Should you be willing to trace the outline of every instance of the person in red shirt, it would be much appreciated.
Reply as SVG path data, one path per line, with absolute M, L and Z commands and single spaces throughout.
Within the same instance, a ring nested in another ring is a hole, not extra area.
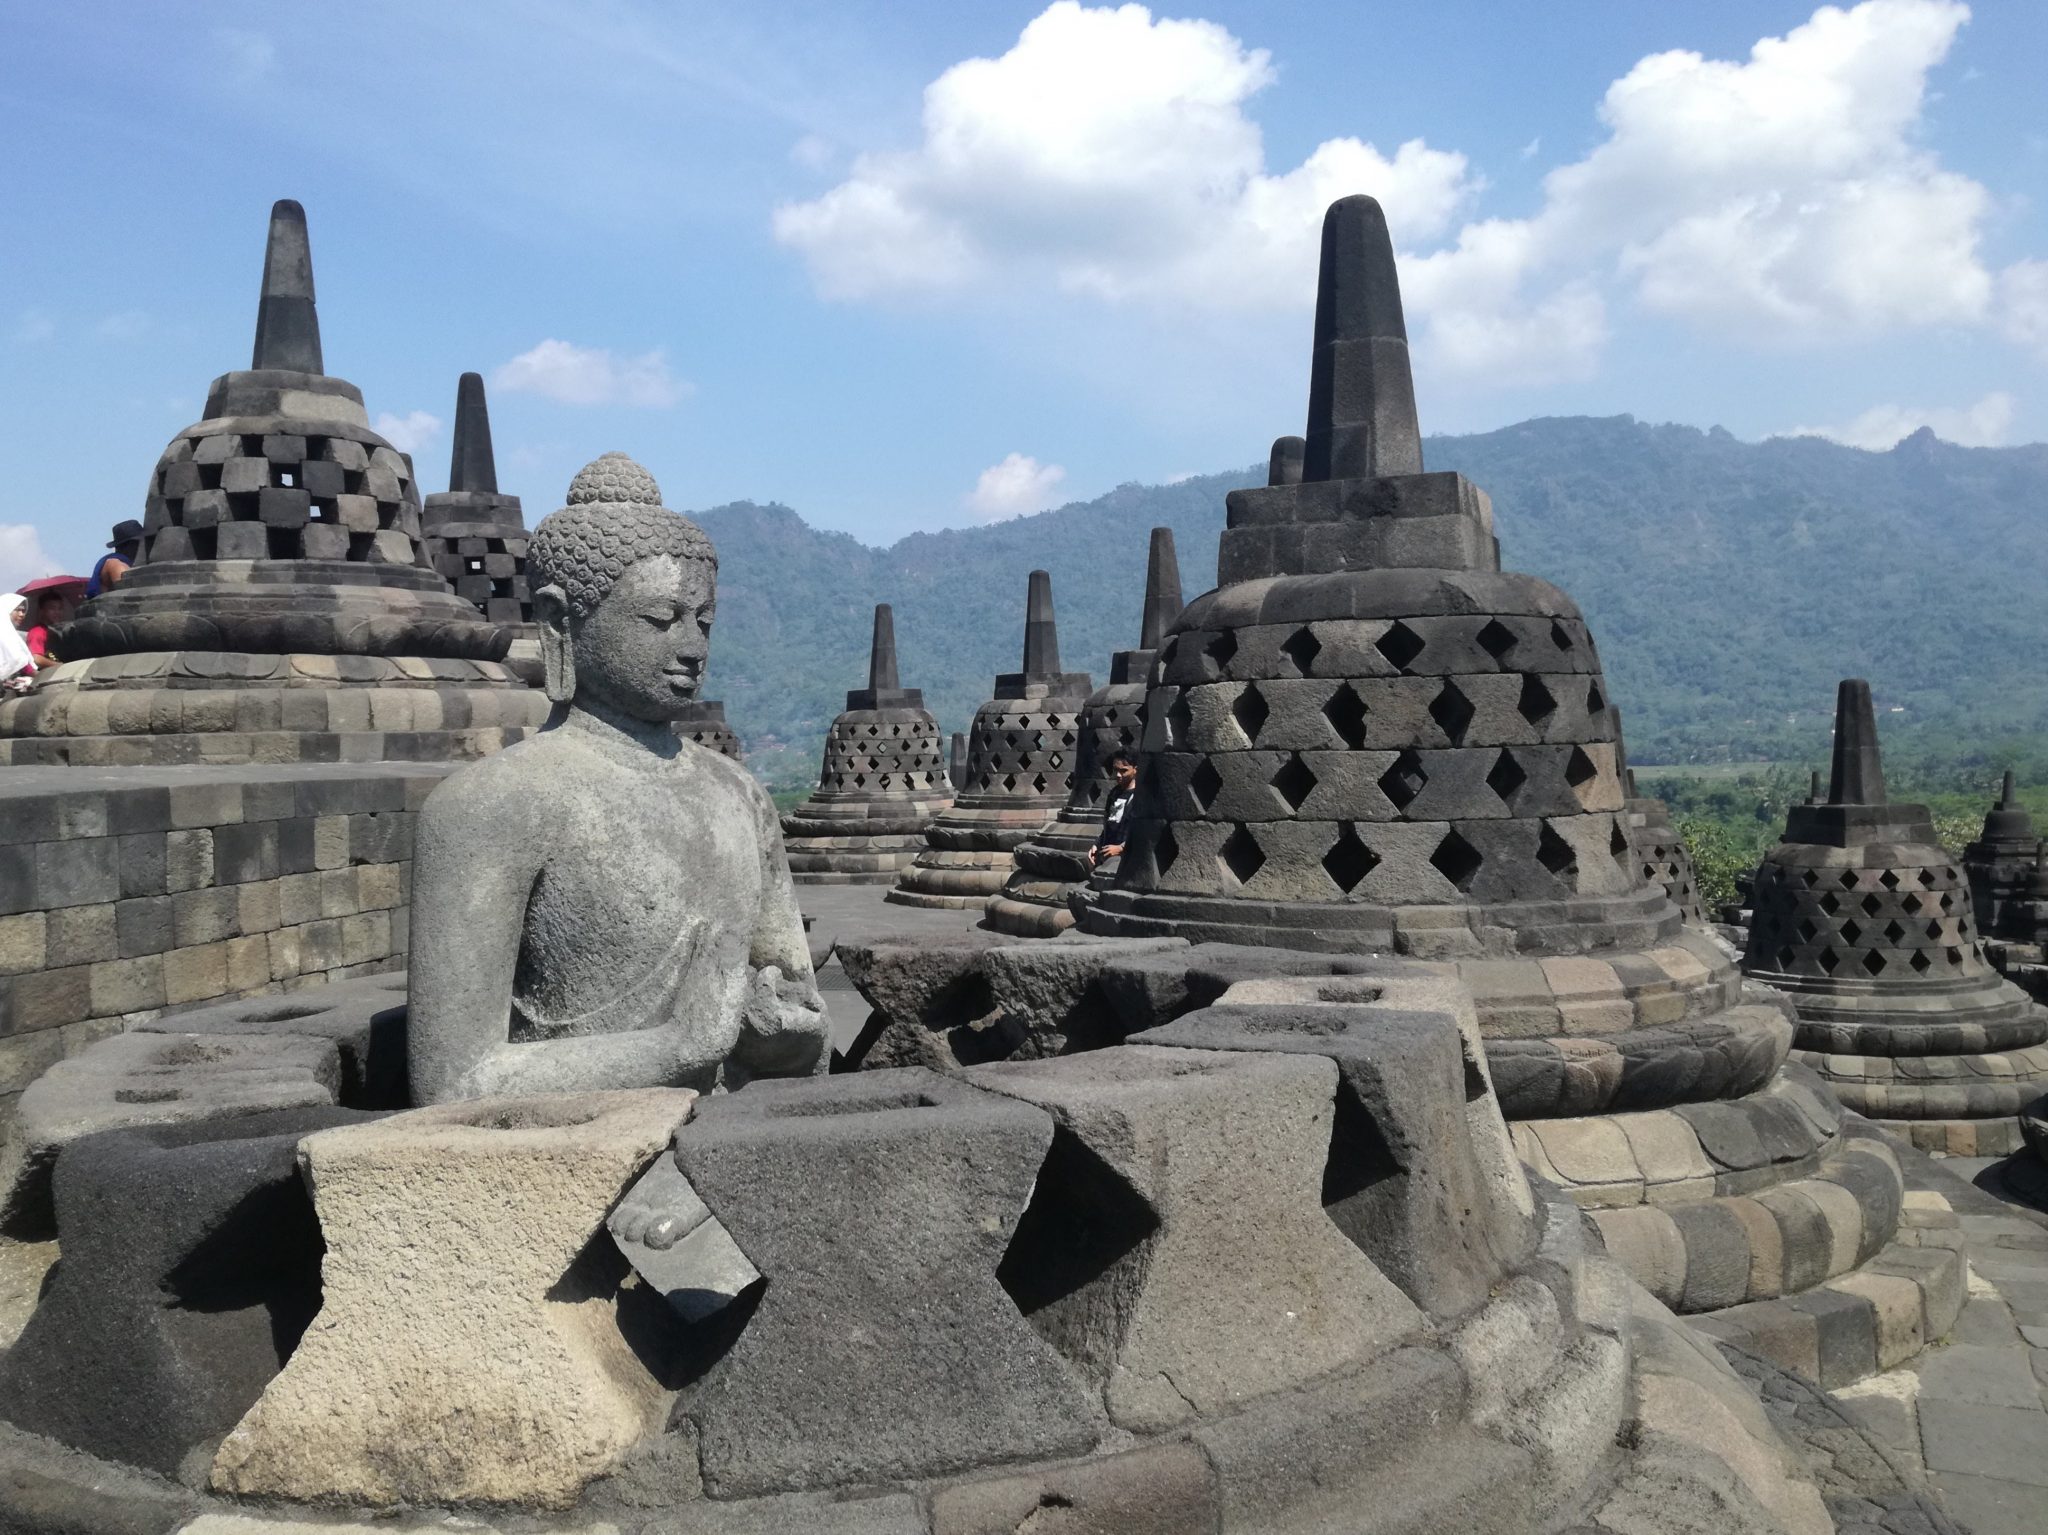
M 41 669 L 59 664 L 59 658 L 52 653 L 50 642 L 50 629 L 66 619 L 66 608 L 62 597 L 55 593 L 43 593 L 38 601 L 38 622 L 28 629 L 25 637 L 36 668 Z

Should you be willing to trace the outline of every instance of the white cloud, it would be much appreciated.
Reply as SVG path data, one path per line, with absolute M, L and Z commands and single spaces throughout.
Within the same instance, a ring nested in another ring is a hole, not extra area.
M 146 312 L 139 310 L 126 310 L 105 314 L 94 326 L 94 335 L 103 340 L 130 340 L 140 336 L 150 329 L 152 321 Z
M 423 410 L 413 410 L 402 417 L 388 412 L 379 413 L 372 424 L 372 429 L 403 453 L 416 454 L 437 439 L 443 425 L 441 418 Z
M 1439 232 L 1472 189 L 1463 158 L 1410 141 L 1389 156 L 1353 137 L 1328 140 L 1291 171 L 1268 173 L 1260 130 L 1243 112 L 1244 103 L 1276 77 L 1270 58 L 1209 21 L 1156 19 L 1140 4 L 1098 10 L 1059 0 L 1030 23 L 1007 54 L 955 64 L 924 91 L 924 143 L 913 151 L 859 155 L 845 180 L 815 200 L 782 205 L 774 214 L 775 237 L 804 255 L 822 292 L 845 299 L 887 298 L 954 289 L 1021 269 L 1048 277 L 1057 287 L 1114 300 L 1185 301 L 1244 308 L 1299 307 L 1312 276 L 1321 213 L 1334 198 L 1358 190 L 1380 195 L 1404 238 L 1425 239 Z
M 41 576 L 59 573 L 61 567 L 43 549 L 37 528 L 26 524 L 0 524 L 0 591 L 14 592 L 25 582 Z
M 1030 456 L 1013 451 L 1000 462 L 982 471 L 974 489 L 965 499 L 966 508 L 978 519 L 988 523 L 1043 510 L 1054 504 L 1057 490 L 1067 474 L 1063 466 L 1042 463 Z
M 221 26 L 213 29 L 213 41 L 227 67 L 227 72 L 247 82 L 268 74 L 276 62 L 276 46 L 267 36 L 239 28 Z
M 585 347 L 555 339 L 548 339 L 496 369 L 492 379 L 492 388 L 509 392 L 534 394 L 565 404 L 585 406 L 610 405 L 662 408 L 674 405 L 689 392 L 689 386 L 673 374 L 660 348 L 635 357 L 620 357 L 605 349 Z
M 1884 404 L 1866 410 L 1844 425 L 1831 427 L 1796 427 L 1776 436 L 1821 436 L 1856 448 L 1886 450 L 1924 426 L 1932 429 L 1937 437 L 1960 446 L 1998 446 L 2007 441 L 2015 414 L 2015 398 L 2004 392 L 1990 392 L 1969 406 L 1932 408 Z
M 1400 249 L 1411 320 L 1429 369 L 1515 382 L 1584 374 L 1596 366 L 1618 305 L 1670 315 L 1715 337 L 1762 346 L 1829 342 L 1912 328 L 1999 325 L 2018 340 L 2048 349 L 2048 270 L 2028 262 L 1994 275 L 1978 250 L 1992 196 L 1920 144 L 1930 79 L 1970 13 L 1960 0 L 1880 0 L 1816 10 L 1806 22 L 1730 61 L 1678 49 L 1644 57 L 1609 87 L 1596 109 L 1605 136 L 1587 155 L 1546 174 L 1539 209 L 1522 219 L 1470 217 L 1485 184 L 1462 154 L 1411 139 L 1389 154 L 1354 136 L 1327 139 L 1294 168 L 1268 167 L 1262 135 L 1245 108 L 1277 76 L 1271 58 L 1210 21 L 1157 19 L 1139 4 L 1099 10 L 1060 0 L 1030 22 L 1006 54 L 956 63 L 924 90 L 922 140 L 915 148 L 859 154 L 836 187 L 775 210 L 775 238 L 803 256 L 821 293 L 847 301 L 899 299 L 1032 284 L 1172 315 L 1309 306 L 1320 217 L 1330 200 L 1359 191 L 1382 199 Z

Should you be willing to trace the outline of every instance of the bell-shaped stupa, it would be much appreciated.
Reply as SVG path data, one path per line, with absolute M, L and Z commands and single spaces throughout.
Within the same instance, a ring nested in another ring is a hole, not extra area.
M 2018 1111 L 2048 1087 L 2048 1014 L 1997 972 L 1985 956 L 1969 884 L 1956 857 L 1940 845 L 1927 808 L 1887 799 L 1869 685 L 1853 678 L 1840 683 L 1827 801 L 1790 807 L 1783 840 L 1767 854 L 1757 871 L 1745 973 L 1790 996 L 1797 1015 L 1795 1055 L 1817 1070 L 1844 1103 L 1922 1147 L 1965 1155 L 2001 1155 L 2019 1149 Z
M 924 847 L 923 829 L 953 801 L 938 725 L 924 707 L 921 691 L 900 686 L 892 607 L 879 603 L 875 609 L 867 687 L 846 693 L 845 708 L 828 729 L 819 784 L 810 797 L 782 819 L 792 877 L 799 884 L 892 884 Z
M 410 460 L 370 428 L 359 389 L 324 372 L 307 226 L 300 204 L 283 200 L 272 208 L 251 366 L 213 381 L 201 420 L 173 438 L 150 479 L 140 557 L 121 584 L 87 604 L 58 639 L 66 664 L 43 677 L 34 695 L 0 705 L 0 758 L 100 764 L 470 757 L 495 748 L 542 721 L 546 703 L 501 664 L 513 632 L 456 596 L 423 553 L 420 504 Z
M 1181 583 L 1171 529 L 1152 529 L 1139 648 L 1113 654 L 1109 682 L 1090 696 L 1083 710 L 1078 761 L 1068 802 L 1055 820 L 1014 850 L 1015 869 L 1003 891 L 989 899 L 984 924 L 993 930 L 1024 936 L 1053 936 L 1075 923 L 1069 899 L 1095 872 L 1087 856 L 1103 823 L 1104 806 L 1114 779 L 1110 761 L 1119 751 L 1135 755 L 1142 736 L 1145 700 L 1157 651 L 1182 607 Z
M 723 701 L 698 699 L 692 702 L 684 713 L 676 719 L 674 728 L 679 736 L 737 762 L 744 761 L 744 752 L 739 739 L 726 718 Z
M 1424 472 L 1392 246 L 1379 205 L 1356 196 L 1334 204 L 1325 221 L 1307 433 L 1274 445 L 1267 486 L 1230 495 L 1216 590 L 1194 599 L 1165 641 L 1147 704 L 1138 811 L 1116 881 L 1078 893 L 1083 931 L 1442 961 L 1469 987 L 1496 1091 L 1522 1158 L 1586 1207 L 1613 1253 L 1661 1299 L 1808 1373 L 1821 1369 L 1801 1320 L 1814 1296 L 1875 1338 L 1875 1311 L 1850 1293 L 1873 1264 L 1925 1294 L 1923 1339 L 1945 1334 L 1962 1299 L 1956 1254 L 1926 1255 L 1898 1240 L 1903 1179 L 1888 1146 L 1859 1132 L 1805 1070 L 1783 1068 L 1793 1039 L 1788 1000 L 1744 983 L 1730 951 L 1683 916 L 1634 836 L 1617 725 L 1591 635 L 1571 599 L 1543 580 L 1501 570 L 1489 499 L 1457 473 Z M 1889 1368 L 1906 1346 L 1871 1343 L 1871 1359 Z
M 1081 728 L 1081 713 L 1094 686 L 1090 674 L 1062 672 L 1049 574 L 1035 570 L 1029 576 L 1022 670 L 996 676 L 993 696 L 978 709 L 972 725 L 964 783 L 953 805 L 926 827 L 925 847 L 885 899 L 895 904 L 955 908 L 978 906 L 1002 889 L 1013 867 L 1013 850 L 1058 814 L 1070 793 Z
M 425 498 L 422 518 L 423 544 L 429 563 L 465 598 L 494 623 L 517 627 L 522 638 L 532 638 L 533 614 L 526 567 L 528 535 L 519 498 L 499 491 L 487 404 L 482 376 L 470 371 L 459 379 L 448 490 Z
M 1688 924 L 1705 925 L 1708 919 L 1701 900 L 1691 855 L 1667 805 L 1659 798 L 1640 794 L 1634 771 L 1627 762 L 1619 708 L 1613 708 L 1617 761 L 1624 789 L 1628 829 L 1644 878 L 1662 886 Z
M 2007 768 L 2003 775 L 1999 797 L 1987 812 L 1980 835 L 1963 849 L 1962 862 L 1983 938 L 2006 942 L 2039 943 L 2041 930 L 2030 909 L 2035 900 L 2035 881 L 2043 845 L 2029 812 L 2018 802 L 2013 771 Z

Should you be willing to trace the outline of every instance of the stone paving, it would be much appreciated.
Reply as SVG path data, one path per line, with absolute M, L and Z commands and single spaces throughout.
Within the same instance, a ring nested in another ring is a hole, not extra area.
M 1834 1393 L 1836 1400 L 1899 1457 L 1923 1468 L 1953 1518 L 1976 1535 L 2039 1535 L 2048 1530 L 2048 1217 L 2040 1213 L 2038 1187 L 2027 1188 L 2035 1207 L 2006 1180 L 2015 1159 L 1928 1158 L 1906 1151 L 1909 1208 L 1952 1208 L 1960 1221 L 1969 1268 L 1969 1298 L 1949 1343 L 1925 1351 L 1907 1366 Z

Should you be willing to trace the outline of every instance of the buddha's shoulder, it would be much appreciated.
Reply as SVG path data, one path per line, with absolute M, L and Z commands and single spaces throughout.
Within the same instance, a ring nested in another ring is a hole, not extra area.
M 746 768 L 719 752 L 686 740 L 682 745 L 692 764 L 707 786 L 718 792 L 738 798 L 749 805 L 772 804 L 766 791 Z
M 570 732 L 553 731 L 537 734 L 458 769 L 429 794 L 422 811 L 430 817 L 467 819 L 480 814 L 515 813 L 540 816 L 579 797 L 578 792 L 609 775 L 610 765 L 597 753 L 582 748 Z

